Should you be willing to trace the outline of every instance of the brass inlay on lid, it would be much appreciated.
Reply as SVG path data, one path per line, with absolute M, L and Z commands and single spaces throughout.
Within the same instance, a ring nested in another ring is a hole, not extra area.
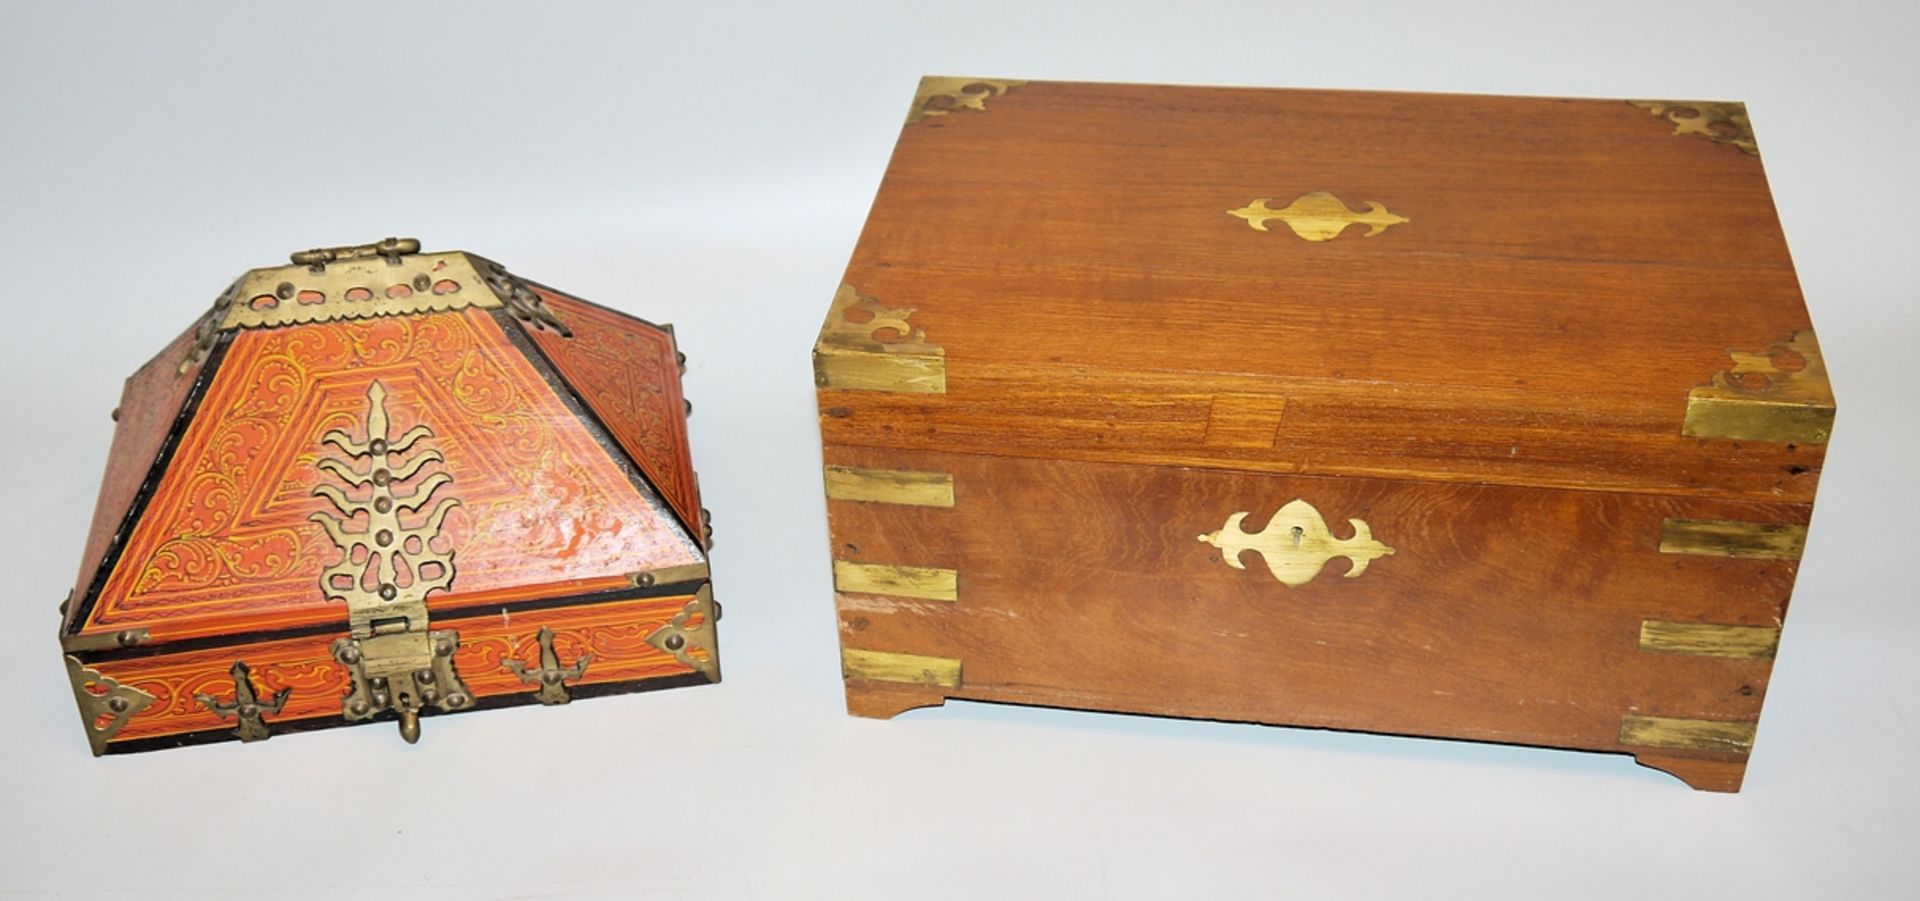
M 1390 226 L 1410 222 L 1408 218 L 1392 213 L 1378 201 L 1366 200 L 1366 211 L 1356 211 L 1332 194 L 1317 191 L 1302 195 L 1283 208 L 1271 209 L 1266 205 L 1271 198 L 1257 198 L 1243 208 L 1226 211 L 1230 215 L 1243 219 L 1255 230 L 1268 232 L 1267 221 L 1280 219 L 1299 237 L 1311 242 L 1330 241 L 1354 223 L 1368 225 L 1365 237 L 1378 235 Z
M 961 77 L 925 76 L 919 83 L 906 123 L 913 126 L 930 118 L 945 116 L 957 110 L 986 111 L 985 100 L 1007 93 L 1012 88 L 1027 83 L 1021 80 L 997 80 Z
M 1732 146 L 1750 155 L 1758 155 L 1757 145 L 1745 106 L 1740 102 L 1631 100 L 1627 102 L 1673 124 L 1673 134 L 1677 136 L 1691 135 Z

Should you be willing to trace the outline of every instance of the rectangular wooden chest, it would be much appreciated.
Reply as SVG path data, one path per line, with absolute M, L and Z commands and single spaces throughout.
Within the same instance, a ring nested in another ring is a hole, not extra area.
M 1744 107 L 1735 103 L 1579 100 L 1103 85 L 928 77 L 920 85 L 866 226 L 814 350 L 844 676 L 850 711 L 878 717 L 958 698 L 1448 737 L 1625 753 L 1704 789 L 1737 790 L 1747 765 L 1835 409 Z

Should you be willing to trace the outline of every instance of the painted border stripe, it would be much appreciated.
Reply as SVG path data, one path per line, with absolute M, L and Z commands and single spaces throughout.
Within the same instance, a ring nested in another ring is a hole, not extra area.
M 962 663 L 959 659 L 855 649 L 842 648 L 843 679 L 859 678 L 876 681 L 904 683 L 946 688 L 957 688 L 961 685 Z
M 1621 745 L 1741 754 L 1748 754 L 1752 747 L 1758 722 L 1689 719 L 1633 715 L 1623 717 L 1618 739 Z
M 903 597 L 952 602 L 957 602 L 957 570 L 888 564 L 873 564 L 834 560 L 834 585 L 837 591 Z
M 946 508 L 954 507 L 953 477 L 947 473 L 881 469 L 828 465 L 823 468 L 828 499 Z
M 1781 630 L 1777 627 L 1732 625 L 1654 620 L 1642 621 L 1638 648 L 1644 651 L 1735 658 L 1753 658 L 1772 659 L 1775 655 Z
M 1801 556 L 1807 532 L 1806 525 L 1782 523 L 1762 523 L 1716 520 L 1667 519 L 1663 522 L 1659 552 L 1670 554 L 1716 556 L 1740 558 L 1798 560 Z

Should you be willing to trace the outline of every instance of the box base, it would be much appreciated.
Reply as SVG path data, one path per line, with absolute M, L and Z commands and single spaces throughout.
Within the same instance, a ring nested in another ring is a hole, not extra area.
M 847 711 L 853 716 L 876 719 L 890 719 L 904 712 L 918 708 L 943 706 L 946 696 L 935 688 L 851 679 L 845 682 Z
M 887 720 L 914 709 L 943 706 L 948 696 L 936 688 L 856 679 L 849 679 L 844 682 L 848 714 L 858 717 Z M 1743 758 L 1731 759 L 1724 757 L 1692 757 L 1675 754 L 1637 754 L 1633 757 L 1638 764 L 1667 773 L 1699 791 L 1735 793 L 1741 790 L 1748 761 Z

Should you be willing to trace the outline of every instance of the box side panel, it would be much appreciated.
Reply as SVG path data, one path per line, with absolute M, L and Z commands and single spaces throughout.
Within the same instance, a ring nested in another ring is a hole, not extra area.
M 1163 464 L 1313 475 L 1356 476 L 1714 497 L 1812 501 L 1824 463 L 1825 441 L 1763 440 L 1687 433 L 1691 392 L 1677 389 L 1661 410 L 1603 409 L 1603 402 L 1543 410 L 1540 397 L 1509 389 L 1437 390 L 1408 386 L 1389 393 L 1364 394 L 1333 384 L 1267 378 L 1098 373 L 947 358 L 944 390 L 939 394 L 829 387 L 819 392 L 821 434 L 827 443 L 1108 462 Z M 1705 386 L 1721 372 L 1707 370 L 1697 380 Z
M 177 426 L 182 409 L 199 379 L 209 356 L 193 351 L 199 328 L 197 324 L 173 340 L 156 356 L 127 379 L 120 402 L 113 412 L 114 436 L 74 590 L 75 598 L 85 594 L 102 566 L 112 542 L 130 525 L 127 521 L 137 497 L 160 456 L 170 431 Z
M 862 491 L 830 490 L 829 507 L 844 671 L 855 711 L 884 714 L 949 697 L 1433 736 L 1736 762 L 1745 761 L 1768 682 L 1773 648 L 1791 593 L 1809 506 L 1362 479 L 1337 479 L 829 446 L 824 457 L 839 485 L 865 474 Z M 951 504 L 918 503 L 930 478 L 948 481 Z M 877 485 L 913 485 L 895 501 Z
M 454 667 L 476 698 L 476 709 L 540 701 L 541 680 L 523 680 L 510 661 L 535 675 L 550 661 L 565 669 L 586 660 L 582 673 L 561 680 L 568 694 L 642 690 L 657 682 L 709 682 L 702 670 L 710 659 L 717 676 L 717 654 L 710 622 L 675 623 L 697 596 L 677 594 L 541 609 L 436 617 L 434 627 L 458 631 L 460 642 Z M 249 666 L 254 691 L 263 702 L 287 690 L 279 709 L 261 715 L 268 732 L 296 731 L 350 724 L 342 717 L 342 704 L 352 676 L 330 653 L 329 644 L 343 633 L 326 633 L 190 651 L 117 656 L 87 661 L 84 665 L 123 688 L 141 692 L 151 699 L 105 740 L 107 753 L 238 738 L 236 718 L 213 709 L 236 700 L 235 662 Z M 680 654 L 665 647 L 664 637 L 684 628 L 705 630 L 697 642 L 682 641 Z M 540 632 L 549 628 L 556 660 L 543 662 Z

